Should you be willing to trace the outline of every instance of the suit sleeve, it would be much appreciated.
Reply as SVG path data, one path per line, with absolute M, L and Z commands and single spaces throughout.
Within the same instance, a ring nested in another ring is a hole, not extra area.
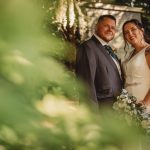
M 98 103 L 96 93 L 95 86 L 94 82 L 95 82 L 96 64 L 96 59 L 94 51 L 86 44 L 82 44 L 84 45 L 81 45 L 78 49 L 76 61 L 76 71 L 77 77 L 78 77 L 84 81 L 89 87 L 90 96 L 92 100 L 94 100 L 95 103 Z

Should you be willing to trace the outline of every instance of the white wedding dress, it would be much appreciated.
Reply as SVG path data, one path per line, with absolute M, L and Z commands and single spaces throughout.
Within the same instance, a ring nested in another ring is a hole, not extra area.
M 125 61 L 124 61 L 123 65 L 123 69 L 125 74 L 125 88 L 128 92 L 131 95 L 135 96 L 137 99 L 137 101 L 139 101 L 143 100 L 147 93 L 150 88 L 150 70 L 146 60 L 145 53 L 146 48 L 144 48 L 144 49 L 140 51 L 135 55 L 131 58 L 130 58 L 133 52 L 131 52 L 130 56 L 129 54 L 129 58 Z
M 146 60 L 145 53 L 146 48 L 144 48 L 144 49 L 140 51 L 135 55 L 131 58 L 131 57 L 133 53 L 132 51 L 129 56 L 123 63 L 123 68 L 125 76 L 125 88 L 128 92 L 131 95 L 135 96 L 137 99 L 137 101 L 140 101 L 144 99 L 146 95 L 150 88 L 150 70 Z M 138 150 L 143 150 L 142 146 L 142 142 L 139 142 L 138 146 Z M 150 113 L 150 106 L 146 106 L 146 112 Z

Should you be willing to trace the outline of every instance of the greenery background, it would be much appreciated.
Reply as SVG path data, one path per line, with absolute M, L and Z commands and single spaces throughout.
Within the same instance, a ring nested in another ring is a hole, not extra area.
M 74 73 L 66 68 L 65 64 L 67 59 L 72 60 L 75 53 L 74 40 L 79 40 L 74 37 L 76 27 L 72 28 L 70 26 L 65 30 L 62 31 L 56 20 L 56 16 L 61 12 L 57 6 L 66 7 L 66 16 L 69 18 L 69 8 L 72 7 L 72 4 L 76 5 L 77 1 L 69 0 L 7 0 L 5 1 L 0 1 L 0 87 L 0 150 L 62 150 L 96 150 L 100 149 L 105 150 L 135 150 L 142 144 L 145 149 L 148 149 L 149 144 L 147 140 L 148 138 L 143 131 L 135 126 L 134 123 L 129 125 L 125 120 L 120 120 L 114 112 L 104 111 L 100 112 L 94 108 L 90 107 L 87 103 L 88 99 L 86 89 L 80 82 L 76 80 Z M 64 37 L 68 37 L 64 34 L 69 34 L 70 40 Z M 77 20 L 72 24 L 76 26 Z M 79 105 L 79 99 L 83 101 Z M 68 51 L 72 48 L 72 52 Z M 69 24 L 69 20 L 66 22 Z

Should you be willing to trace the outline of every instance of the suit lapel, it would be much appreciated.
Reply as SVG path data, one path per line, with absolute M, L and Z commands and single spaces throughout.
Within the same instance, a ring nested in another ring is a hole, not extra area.
M 116 71 L 117 71 L 119 76 L 120 76 L 119 73 L 118 69 L 115 63 L 111 57 L 108 53 L 103 46 L 98 40 L 95 36 L 92 36 L 92 38 L 96 43 L 96 45 L 100 48 L 98 49 L 102 51 L 101 52 L 105 55 L 107 59 L 110 63 L 110 66 L 111 64 Z M 119 65 L 120 65 L 120 64 L 119 63 Z

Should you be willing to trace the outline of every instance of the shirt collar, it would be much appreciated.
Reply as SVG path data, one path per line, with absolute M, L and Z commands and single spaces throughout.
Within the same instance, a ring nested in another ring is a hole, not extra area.
M 104 40 L 94 33 L 94 35 L 100 43 L 104 46 L 104 45 L 108 45 L 108 43 L 104 41 Z

